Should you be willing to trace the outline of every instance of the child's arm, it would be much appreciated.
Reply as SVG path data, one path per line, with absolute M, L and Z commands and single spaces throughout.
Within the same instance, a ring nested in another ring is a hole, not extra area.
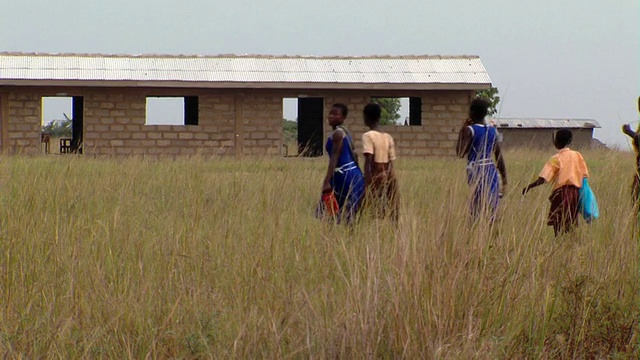
M 333 143 L 332 152 L 330 156 L 330 161 L 328 166 L 327 173 L 324 179 L 322 189 L 323 192 L 327 192 L 332 190 L 330 183 L 334 173 L 337 163 L 340 152 L 342 148 L 342 141 L 344 136 L 342 131 L 334 131 L 332 135 L 332 141 Z
M 522 193 L 524 195 L 530 190 L 545 183 L 547 181 L 542 177 L 538 177 L 534 182 L 530 183 L 527 187 L 523 188 Z
M 501 176 L 503 189 L 503 193 L 505 188 L 507 184 L 506 167 L 502 153 L 499 144 L 496 142 L 494 149 L 494 155 L 496 159 L 497 167 L 497 168 Z
M 393 163 L 396 159 L 395 141 L 394 140 L 389 134 L 389 140 L 390 138 L 389 145 L 390 143 L 389 154 L 389 173 L 393 176 L 395 176 L 394 171 Z
M 632 138 L 635 138 L 638 134 L 632 130 L 630 125 L 629 124 L 625 124 L 622 128 L 622 132 L 628 136 Z
M 372 180 L 372 171 L 374 148 L 373 142 L 371 138 L 371 134 L 368 132 L 362 135 L 363 156 L 365 161 L 364 168 L 365 188 L 369 186 Z
M 629 124 L 625 124 L 622 128 L 622 132 L 633 139 L 636 140 L 636 137 L 640 134 L 635 132 L 634 132 Z M 638 97 L 638 111 L 640 114 L 640 97 Z
M 373 158 L 373 154 L 369 153 L 365 153 L 364 156 L 365 160 L 364 167 L 365 187 L 367 187 L 371 184 L 372 178 L 372 170 Z
M 544 166 L 537 179 L 522 190 L 522 194 L 524 195 L 531 189 L 541 185 L 547 182 L 554 182 L 557 178 L 557 174 L 559 170 L 559 164 L 556 156 L 553 156 Z
M 471 120 L 466 120 L 463 126 L 459 132 L 456 148 L 456 153 L 458 157 L 462 158 L 468 154 L 471 143 L 471 140 L 473 136 L 469 127 L 467 127 L 471 125 Z

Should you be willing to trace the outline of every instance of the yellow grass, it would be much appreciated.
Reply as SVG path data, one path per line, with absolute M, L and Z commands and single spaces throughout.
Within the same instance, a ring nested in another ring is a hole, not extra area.
M 523 198 L 519 189 L 533 179 L 552 150 L 546 153 L 512 152 L 506 155 L 510 184 L 501 207 L 501 219 L 495 230 L 484 226 L 469 227 L 466 216 L 468 194 L 462 160 L 401 160 L 397 163 L 402 204 L 399 230 L 366 218 L 353 229 L 331 226 L 313 218 L 326 159 L 202 159 L 147 161 L 139 159 L 95 159 L 76 157 L 4 158 L 0 165 L 1 238 L 0 245 L 0 355 L 10 358 L 60 357 L 159 358 L 177 357 L 246 358 L 549 358 L 638 357 L 638 239 L 632 235 L 634 220 L 629 199 L 633 160 L 631 154 L 612 152 L 584 153 L 592 173 L 591 183 L 600 203 L 602 217 L 589 227 L 582 223 L 577 234 L 556 239 L 545 223 L 550 187 L 539 187 Z

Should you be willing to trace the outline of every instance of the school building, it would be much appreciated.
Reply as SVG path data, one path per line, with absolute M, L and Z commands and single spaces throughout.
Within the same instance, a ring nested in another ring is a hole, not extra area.
M 207 154 L 232 155 L 281 155 L 283 151 L 283 99 L 297 98 L 298 116 L 298 141 L 301 154 L 315 156 L 323 154 L 323 143 L 329 131 L 326 118 L 331 105 L 338 102 L 346 104 L 351 111 L 345 125 L 353 132 L 357 146 L 365 129 L 361 114 L 365 105 L 376 97 L 408 98 L 409 110 L 407 125 L 386 126 L 385 130 L 395 137 L 398 154 L 402 156 L 442 156 L 454 154 L 458 130 L 467 116 L 468 106 L 476 91 L 490 87 L 491 81 L 478 56 L 402 56 L 336 57 L 270 56 L 170 56 L 146 55 L 142 56 L 0 53 L 0 147 L 5 154 L 36 154 L 42 152 L 43 99 L 50 97 L 66 97 L 72 100 L 72 135 L 68 141 L 70 152 L 94 155 L 141 155 L 150 156 Z M 158 125 L 148 109 L 153 101 L 165 98 L 181 101 L 182 115 L 171 125 Z
M 496 126 L 499 132 L 499 137 L 502 141 L 501 146 L 505 148 L 516 148 L 520 147 L 525 148 L 548 149 L 553 147 L 552 141 L 553 133 L 559 129 L 568 129 L 572 131 L 573 135 L 572 148 L 581 149 L 587 149 L 604 145 L 594 138 L 593 139 L 594 129 L 601 128 L 600 124 L 595 120 L 591 119 L 547 119 L 525 118 L 505 118 L 493 119 L 488 120 Z

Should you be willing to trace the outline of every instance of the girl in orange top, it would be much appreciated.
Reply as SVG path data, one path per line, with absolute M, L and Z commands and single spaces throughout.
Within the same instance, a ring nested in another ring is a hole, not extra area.
M 565 129 L 561 129 L 554 135 L 554 145 L 559 150 L 545 165 L 539 175 L 538 179 L 530 184 L 522 190 L 523 196 L 531 189 L 547 182 L 552 183 L 553 187 L 553 192 L 549 199 L 551 203 L 547 225 L 553 226 L 555 235 L 570 232 L 578 225 L 579 211 L 579 189 L 582 187 L 583 179 L 589 176 L 587 166 L 581 154 L 568 148 L 572 140 L 572 131 Z
M 393 162 L 396 158 L 395 146 L 393 138 L 387 133 L 379 131 L 379 124 L 381 116 L 381 109 L 379 105 L 374 103 L 370 103 L 365 106 L 363 113 L 365 125 L 371 129 L 362 135 L 363 151 L 365 159 L 364 171 L 367 207 L 371 207 L 376 215 L 384 217 L 389 216 L 394 222 L 398 222 L 399 212 L 399 206 L 397 190 L 397 181 L 393 169 Z

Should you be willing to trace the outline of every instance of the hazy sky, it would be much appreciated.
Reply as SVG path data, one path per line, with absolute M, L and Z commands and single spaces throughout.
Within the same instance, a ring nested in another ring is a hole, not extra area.
M 502 96 L 501 117 L 541 117 L 594 118 L 604 126 L 595 135 L 609 144 L 628 144 L 619 129 L 622 123 L 639 120 L 635 102 L 640 93 L 640 2 L 636 0 L 541 0 L 537 1 L 495 0 L 488 2 L 465 0 L 431 1 L 419 0 L 369 1 L 241 0 L 215 1 L 117 0 L 99 1 L 59 0 L 55 1 L 16 0 L 3 2 L 3 19 L 0 23 L 0 51 L 46 52 L 208 54 L 365 55 L 388 54 L 479 55 Z

